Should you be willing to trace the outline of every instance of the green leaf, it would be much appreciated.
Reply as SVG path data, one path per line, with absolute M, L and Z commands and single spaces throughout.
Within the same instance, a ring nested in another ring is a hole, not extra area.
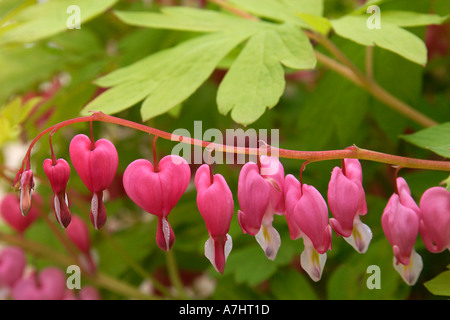
M 408 288 L 395 270 L 392 265 L 392 250 L 387 239 L 378 240 L 374 239 L 370 244 L 367 252 L 363 255 L 353 252 L 341 262 L 341 264 L 328 276 L 327 287 L 327 298 L 331 300 L 373 300 L 404 299 L 408 296 Z M 368 272 L 368 267 L 373 265 L 379 267 L 380 273 L 379 279 L 380 289 L 369 289 L 368 284 L 369 279 L 374 273 Z M 342 241 L 344 239 L 336 239 Z
M 219 113 L 226 114 L 231 111 L 232 118 L 237 122 L 243 124 L 249 124 L 255 121 L 263 114 L 267 107 L 271 108 L 276 105 L 284 90 L 285 81 L 283 69 L 277 58 L 273 54 L 274 48 L 268 49 L 274 42 L 270 39 L 278 37 L 271 32 L 262 32 L 253 36 L 248 42 L 224 78 L 218 90 L 217 99 Z
M 293 10 L 292 6 L 288 5 L 287 6 L 285 1 L 281 2 L 276 0 L 267 0 L 263 1 L 259 0 L 229 0 L 228 2 L 232 3 L 238 8 L 263 18 L 267 18 L 273 20 L 281 22 L 290 22 L 300 26 L 307 27 L 307 26 L 296 14 L 296 10 Z
M 276 299 L 283 300 L 314 300 L 318 299 L 317 295 L 305 277 L 305 276 L 300 274 L 299 272 L 292 269 L 285 270 L 279 270 L 270 280 L 270 287 Z
M 401 138 L 402 138 L 410 143 L 422 148 L 427 149 L 443 157 L 450 158 L 450 122 L 446 122 L 432 127 L 421 130 L 413 134 L 407 135 L 402 135 Z
M 277 264 L 273 261 L 269 260 L 259 246 L 256 244 L 240 249 L 234 249 L 228 258 L 225 270 L 224 275 L 234 274 L 235 280 L 238 284 L 245 283 L 251 285 L 256 285 L 266 280 L 276 272 L 277 268 Z
M 324 1 L 322 0 L 281 0 L 285 5 L 292 8 L 297 13 L 307 14 L 317 16 L 323 16 L 324 6 Z
M 435 295 L 450 296 L 450 271 L 445 271 L 440 274 L 431 280 L 427 282 L 424 283 L 424 285 L 429 291 Z
M 5 142 L 9 140 L 17 138 L 20 133 L 20 125 L 27 117 L 34 106 L 40 102 L 41 98 L 39 97 L 34 98 L 30 99 L 24 103 L 23 102 L 21 97 L 17 97 L 0 108 L 0 147 Z
M 410 27 L 423 26 L 437 24 L 441 24 L 447 21 L 449 17 L 442 17 L 438 15 L 434 14 L 426 14 L 414 12 L 402 11 L 393 10 L 391 11 L 382 11 L 381 18 L 382 24 L 385 22 L 396 25 L 402 27 Z
M 332 27 L 330 22 L 327 18 L 321 17 L 315 15 L 304 13 L 297 13 L 298 16 L 314 30 L 324 35 L 328 34 Z
M 91 102 L 81 112 L 86 115 L 89 111 L 100 111 L 110 114 L 124 110 L 144 99 L 141 109 L 141 114 L 144 121 L 164 113 L 178 105 L 191 95 L 211 74 L 217 65 L 229 51 L 250 36 L 248 31 L 231 33 L 216 33 L 204 35 L 184 42 L 172 48 L 160 51 L 127 67 L 119 69 L 104 77 L 99 79 L 96 83 L 102 86 L 111 88 Z
M 129 25 L 152 28 L 166 29 L 186 31 L 209 32 L 214 32 L 228 30 L 257 27 L 258 23 L 229 14 L 210 10 L 198 9 L 186 7 L 167 7 L 161 9 L 161 13 L 149 12 L 140 12 L 114 11 L 118 18 Z
M 67 12 L 69 7 L 76 4 L 80 9 L 80 22 L 83 23 L 89 20 L 103 12 L 115 4 L 118 0 L 100 0 L 96 1 L 86 0 L 54 0 L 31 6 L 24 9 L 14 16 L 13 27 L 7 29 L 2 35 L 0 39 L 0 44 L 15 42 L 23 42 L 21 43 L 33 42 L 67 30 L 67 22 L 73 13 Z
M 265 112 L 266 108 L 272 108 L 277 104 L 284 91 L 285 84 L 284 71 L 280 62 L 289 67 L 299 69 L 306 69 L 313 68 L 316 62 L 313 50 L 307 38 L 295 26 L 284 24 L 277 32 L 270 30 L 255 34 L 247 43 L 227 73 L 218 89 L 217 100 L 219 112 L 225 114 L 231 111 L 231 116 L 234 121 L 245 125 L 253 123 Z
M 376 45 L 387 50 L 394 52 L 399 55 L 420 65 L 425 65 L 427 61 L 427 50 L 423 41 L 414 34 L 399 27 L 391 23 L 385 22 L 381 19 L 381 29 L 369 29 L 366 24 L 368 18 L 364 16 L 345 16 L 345 17 L 331 21 L 333 28 L 338 35 L 365 46 L 369 46 Z
M 274 49 L 273 54 L 277 54 L 281 63 L 287 67 L 298 70 L 303 69 L 314 69 L 317 62 L 313 47 L 305 34 L 297 27 L 290 23 L 286 23 L 279 26 L 275 29 L 282 43 L 278 43 L 277 37 L 273 38 L 274 45 L 265 49 Z

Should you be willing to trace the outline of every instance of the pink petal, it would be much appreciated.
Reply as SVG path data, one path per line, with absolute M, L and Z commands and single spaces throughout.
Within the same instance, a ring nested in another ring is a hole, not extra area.
M 195 177 L 195 183 L 197 190 L 197 206 L 206 224 L 208 231 L 211 236 L 223 236 L 227 234 L 234 211 L 234 203 L 232 193 L 223 176 L 219 174 L 214 175 L 212 185 L 211 182 L 211 177 L 209 165 L 202 165 L 197 171 Z
M 393 249 L 395 256 L 399 262 L 405 265 L 409 265 L 409 261 L 419 230 L 419 218 L 414 210 L 405 206 L 400 201 L 398 194 L 393 194 L 390 199 L 383 213 L 381 221 L 383 230 Z
M 7 247 L 0 250 L 0 288 L 4 286 L 12 287 L 22 276 L 25 269 L 27 263 L 25 254 L 23 250 L 17 247 Z
M 340 236 L 348 237 L 351 235 L 353 228 L 353 222 L 361 205 L 360 204 L 361 198 L 359 194 L 360 190 L 358 184 L 352 181 L 345 176 L 340 168 L 337 167 L 333 169 L 328 188 L 328 203 L 334 218 L 330 219 L 331 226 Z
M 441 252 L 446 249 L 450 249 L 450 192 L 443 187 L 432 187 L 425 191 L 420 200 L 421 217 L 420 226 L 420 233 L 428 250 L 435 253 Z
M 256 235 L 260 229 L 262 220 L 269 204 L 271 192 L 271 187 L 259 173 L 258 165 L 250 162 L 244 165 L 240 173 L 238 183 L 238 197 L 240 208 L 238 212 L 238 221 L 244 233 L 247 233 L 251 235 Z
M 117 151 L 113 144 L 108 140 L 104 139 L 100 139 L 95 142 L 94 149 L 91 149 L 91 141 L 85 134 L 77 134 L 72 140 L 69 147 L 70 156 L 74 167 L 83 182 L 89 190 L 93 193 L 107 189 L 113 180 L 118 166 L 118 156 Z

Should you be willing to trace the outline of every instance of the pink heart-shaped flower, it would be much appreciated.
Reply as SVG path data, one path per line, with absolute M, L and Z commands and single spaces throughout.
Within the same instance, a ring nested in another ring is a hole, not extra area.
M 61 300 L 65 298 L 66 282 L 64 274 L 61 270 L 53 267 L 49 267 L 36 274 L 31 274 L 29 277 L 23 278 L 16 283 L 12 291 L 12 296 L 14 300 Z
M 118 154 L 116 149 L 110 141 L 105 139 L 99 139 L 94 143 L 85 134 L 79 134 L 74 137 L 70 143 L 69 150 L 72 163 L 76 171 L 85 185 L 93 194 L 91 205 L 90 219 L 96 230 L 105 224 L 107 216 L 105 207 L 103 201 L 103 191 L 109 187 L 115 176 L 118 166 Z
M 24 233 L 34 221 L 38 218 L 39 214 L 38 210 L 32 205 L 27 215 L 25 216 L 22 215 L 20 207 L 20 202 L 19 197 L 15 194 L 12 193 L 5 195 L 1 202 L 0 211 L 2 217 L 8 225 L 20 233 Z M 32 204 L 42 204 L 42 200 L 38 194 L 32 194 Z
M 1 250 L 0 255 L 0 288 L 6 286 L 11 288 L 22 276 L 26 265 L 26 258 L 25 254 L 21 248 L 15 247 L 8 247 Z
M 93 193 L 99 192 L 107 189 L 113 180 L 118 166 L 118 155 L 115 147 L 108 139 L 100 139 L 95 142 L 93 147 L 91 141 L 85 134 L 77 134 L 72 140 L 69 147 L 69 150 L 72 163 L 76 171 L 87 188 Z
M 168 155 L 160 160 L 157 170 L 154 170 L 152 163 L 144 159 L 135 160 L 127 167 L 124 173 L 123 180 L 124 189 L 131 200 L 144 210 L 158 217 L 157 243 L 160 248 L 167 251 L 172 246 L 174 239 L 173 231 L 167 221 L 167 217 L 185 191 L 189 183 L 191 174 L 190 168 L 186 161 L 181 157 L 174 155 Z

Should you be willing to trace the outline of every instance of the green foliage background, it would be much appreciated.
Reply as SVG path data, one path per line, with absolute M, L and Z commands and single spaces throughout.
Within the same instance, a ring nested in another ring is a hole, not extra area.
M 421 126 L 394 111 L 348 80 L 317 63 L 301 32 L 302 25 L 289 6 L 280 11 L 271 10 L 271 2 L 286 6 L 287 1 L 229 1 L 265 19 L 260 26 L 222 11 L 213 3 L 207 3 L 207 8 L 222 15 L 202 19 L 152 1 L 51 1 L 40 6 L 29 0 L 7 0 L 0 2 L 0 103 L 0 142 L 5 154 L 10 143 L 26 143 L 48 126 L 96 109 L 169 132 L 181 127 L 193 132 L 194 121 L 202 120 L 203 131 L 213 127 L 222 130 L 234 128 L 279 129 L 280 147 L 297 150 L 323 150 L 342 149 L 354 144 L 366 149 L 418 158 L 441 159 L 448 156 L 450 109 L 449 55 L 435 57 L 423 66 L 422 56 L 412 49 L 408 58 L 401 56 L 402 44 L 396 43 L 392 51 L 375 46 L 373 50 L 374 77 L 383 88 L 442 125 L 424 132 Z M 392 250 L 381 229 L 380 217 L 388 198 L 393 191 L 393 169 L 386 165 L 362 161 L 369 212 L 363 220 L 372 230 L 374 236 L 367 254 L 357 254 L 343 239 L 334 236 L 321 282 L 313 283 L 299 265 L 299 256 L 303 247 L 301 240 L 291 241 L 284 218 L 275 216 L 274 224 L 283 239 L 276 261 L 268 260 L 253 237 L 242 234 L 235 215 L 230 231 L 234 246 L 227 261 L 224 276 L 217 274 L 203 254 L 207 231 L 195 204 L 196 189 L 190 187 L 169 217 L 176 237 L 173 249 L 179 271 L 189 287 L 195 292 L 191 280 L 205 274 L 215 282 L 214 290 L 202 298 L 221 299 L 441 299 L 445 294 L 434 295 L 423 285 L 443 272 L 450 263 L 449 253 L 432 254 L 427 252 L 419 236 L 415 249 L 424 259 L 424 268 L 416 285 L 409 288 L 392 267 Z M 130 258 L 156 277 L 166 278 L 166 258 L 154 242 L 156 223 L 119 191 L 118 196 L 107 202 L 108 222 L 103 232 L 91 231 L 93 245 L 99 256 L 99 271 L 138 287 L 144 279 L 130 266 Z M 360 69 L 364 71 L 366 50 L 344 26 L 344 37 L 331 30 L 359 8 L 355 0 L 301 1 L 291 2 L 302 4 L 319 30 L 330 31 L 328 36 Z M 394 26 L 425 40 L 426 25 L 444 22 L 450 8 L 447 0 L 392 1 L 370 1 L 381 6 L 382 11 L 406 11 L 418 14 L 434 13 L 439 16 L 403 20 Z M 108 124 L 95 123 L 95 137 L 105 137 L 113 141 L 119 153 L 119 172 L 123 172 L 130 162 L 139 158 L 151 158 L 151 137 L 142 133 Z M 408 182 L 417 203 L 426 188 L 438 185 L 449 176 L 443 171 L 401 170 L 401 174 Z M 312 184 L 325 196 L 331 172 L 339 160 L 310 164 L 303 175 L 305 183 Z M 88 126 L 80 124 L 63 129 L 52 138 L 57 156 L 69 159 L 68 144 L 76 133 L 88 133 Z M 26 234 L 27 238 L 63 252 L 63 248 L 39 219 Z M 44 177 L 41 162 L 50 155 L 47 140 L 43 139 L 34 150 L 32 165 L 36 177 Z M 223 174 L 236 196 L 240 165 L 216 165 L 215 171 Z M 72 4 L 81 6 L 81 29 L 66 30 L 67 7 Z M 374 264 L 381 267 L 381 290 L 369 290 L 366 285 L 367 267 Z M 80 199 L 87 191 L 73 169 L 70 183 L 69 198 Z M 87 220 L 89 201 L 73 201 L 71 211 Z M 301 162 L 293 160 L 282 160 L 286 173 L 298 174 Z M 60 88 L 48 97 L 43 94 L 43 89 L 56 78 L 63 80 Z M 169 154 L 175 143 L 158 139 L 159 156 Z M 46 199 L 51 195 L 50 187 L 38 178 L 37 191 Z M 128 298 L 100 287 L 104 299 Z M 260 47 L 263 41 L 267 50 L 257 56 L 251 46 Z M 44 259 L 33 259 L 39 268 L 52 263 Z M 33 103 L 21 103 L 18 99 L 34 95 Z M 221 81 L 225 70 L 235 64 L 235 70 Z M 152 19 L 131 12 L 152 12 Z M 367 17 L 364 8 L 359 11 L 359 20 Z M 444 272 L 439 283 L 448 283 L 448 277 Z M 1 187 L 8 193 L 9 185 L 6 179 Z M 314 69 L 298 75 L 297 69 Z M 315 50 L 326 52 L 325 48 L 316 45 Z M 0 225 L 2 231 L 9 232 L 7 225 Z M 412 45 L 422 48 L 423 40 Z M 280 15 L 274 22 L 270 15 Z

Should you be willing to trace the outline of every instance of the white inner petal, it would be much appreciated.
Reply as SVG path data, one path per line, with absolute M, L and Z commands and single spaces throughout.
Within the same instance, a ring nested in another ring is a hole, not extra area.
M 322 274 L 326 261 L 327 257 L 326 253 L 320 254 L 315 250 L 313 246 L 309 245 L 305 245 L 305 248 L 301 255 L 300 261 L 302 268 L 306 271 L 313 281 L 318 282 L 321 278 Z
M 225 245 L 225 261 L 226 261 L 232 249 L 232 238 L 228 233 L 227 235 L 227 239 Z
M 60 204 L 59 200 L 56 194 L 54 196 L 54 207 L 56 215 L 57 220 L 60 225 L 62 225 L 61 219 Z
M 400 263 L 397 264 L 397 260 L 394 256 L 393 260 L 393 264 L 396 271 L 400 274 L 402 278 L 408 285 L 413 286 L 417 281 L 423 268 L 423 262 L 421 256 L 413 249 L 411 254 L 410 261 L 409 265 L 404 265 Z
M 217 267 L 215 263 L 215 250 L 214 241 L 210 236 L 205 243 L 205 255 L 217 271 L 219 272 Z M 226 240 L 224 249 L 225 261 L 226 261 L 232 249 L 233 244 L 232 243 L 232 238 L 228 233 L 227 236 L 227 240 Z
M 358 218 L 357 222 L 355 218 L 355 221 L 352 234 L 348 237 L 344 237 L 344 240 L 348 242 L 357 252 L 362 253 L 366 252 L 373 236 L 371 229 L 367 225 L 362 223 Z
M 281 244 L 281 239 L 279 234 L 275 228 L 271 225 L 265 226 L 267 225 L 262 225 L 259 232 L 254 236 L 258 243 L 264 251 L 267 257 L 271 260 L 275 259 L 279 248 Z
M 215 262 L 215 252 L 214 245 L 214 241 L 210 236 L 205 243 L 205 255 L 217 271 L 218 271 Z
M 163 232 L 166 245 L 166 248 L 169 248 L 170 246 L 170 226 L 166 218 L 164 216 L 162 219 L 162 230 Z
M 96 193 L 94 193 L 91 202 L 91 211 L 94 219 L 94 228 L 97 229 L 97 225 L 98 209 L 98 198 Z

